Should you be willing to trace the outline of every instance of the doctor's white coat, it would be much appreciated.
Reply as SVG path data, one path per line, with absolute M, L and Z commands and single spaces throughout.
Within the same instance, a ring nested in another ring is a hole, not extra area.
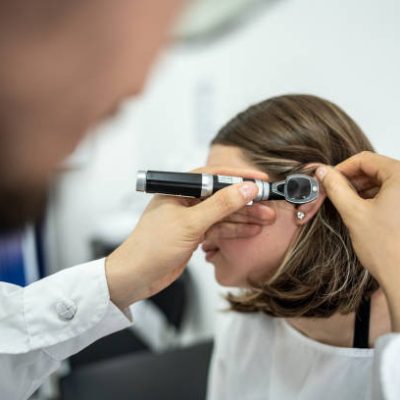
M 43 382 L 47 376 L 58 368 L 61 361 L 84 348 L 100 338 L 127 327 L 132 323 L 129 312 L 123 313 L 110 301 L 103 259 L 64 270 L 32 284 L 25 288 L 5 283 L 0 283 L 0 400 L 17 400 L 27 399 Z

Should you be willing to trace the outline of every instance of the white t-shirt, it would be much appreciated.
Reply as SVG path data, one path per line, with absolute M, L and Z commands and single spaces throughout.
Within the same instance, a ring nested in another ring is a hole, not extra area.
M 283 319 L 270 317 L 260 313 L 247 314 L 234 312 L 226 312 L 221 315 L 222 322 L 216 342 L 210 373 L 208 393 L 208 400 L 286 400 L 290 399 L 305 400 L 352 400 L 370 398 L 374 349 L 359 349 L 336 347 L 320 343 L 303 335 Z

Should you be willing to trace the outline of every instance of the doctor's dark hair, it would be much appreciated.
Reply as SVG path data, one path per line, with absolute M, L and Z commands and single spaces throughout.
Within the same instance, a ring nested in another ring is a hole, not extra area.
M 331 202 L 327 198 L 313 219 L 301 227 L 298 234 L 289 248 L 281 264 L 267 282 L 252 284 L 252 289 L 236 295 L 230 294 L 228 298 L 233 310 L 244 312 L 260 312 L 279 317 L 330 317 L 334 312 L 349 313 L 357 309 L 363 297 L 368 297 L 379 285 L 361 265 L 352 246 L 348 230 Z M 229 121 L 219 132 L 211 143 L 237 147 L 241 149 L 246 159 L 259 169 L 269 174 L 273 179 L 280 180 L 293 173 L 313 173 L 306 165 L 312 163 L 321 163 L 335 165 L 355 154 L 365 150 L 373 151 L 372 145 L 359 127 L 346 113 L 333 103 L 318 97 L 309 95 L 285 95 L 272 98 L 252 106 Z

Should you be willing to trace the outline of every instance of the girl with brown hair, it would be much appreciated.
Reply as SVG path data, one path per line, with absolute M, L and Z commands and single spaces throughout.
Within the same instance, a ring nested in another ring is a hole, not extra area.
M 315 202 L 299 206 L 280 201 L 267 203 L 274 214 L 274 221 L 253 238 L 229 240 L 206 236 L 203 246 L 207 260 L 215 266 L 216 279 L 222 285 L 241 289 L 227 296 L 233 312 L 222 313 L 222 328 L 217 336 L 210 376 L 208 396 L 209 400 L 280 399 L 353 399 L 366 397 L 372 365 L 373 349 L 376 338 L 391 330 L 386 301 L 376 282 L 361 265 L 353 249 L 348 231 L 331 202 L 322 194 Z M 269 99 L 253 106 L 238 115 L 223 127 L 212 142 L 207 165 L 243 168 L 255 168 L 264 172 L 267 180 L 283 180 L 288 174 L 299 173 L 312 174 L 320 163 L 334 165 L 363 150 L 373 151 L 373 147 L 359 127 L 344 111 L 329 101 L 311 95 L 287 95 Z

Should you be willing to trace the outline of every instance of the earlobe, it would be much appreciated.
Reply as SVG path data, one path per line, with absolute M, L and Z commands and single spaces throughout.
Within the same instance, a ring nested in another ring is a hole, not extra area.
M 298 207 L 295 211 L 296 221 L 298 225 L 303 225 L 310 221 L 316 214 L 319 210 L 323 203 L 326 197 L 326 193 L 320 193 L 318 198 L 316 200 L 306 204 L 304 204 Z
M 301 220 L 302 222 L 305 217 L 305 213 L 302 211 L 297 211 L 296 214 L 296 219 L 300 222 Z

